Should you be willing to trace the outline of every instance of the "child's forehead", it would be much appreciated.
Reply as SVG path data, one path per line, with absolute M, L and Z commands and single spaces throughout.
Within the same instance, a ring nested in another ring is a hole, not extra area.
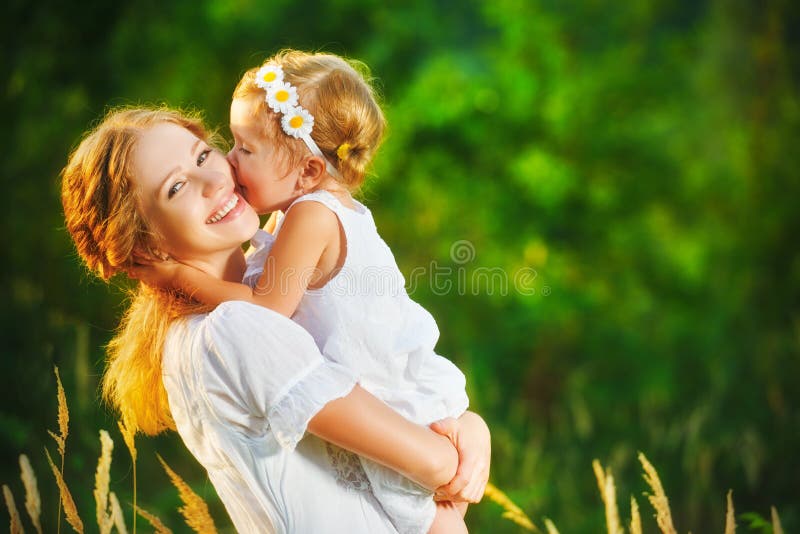
M 256 103 L 253 98 L 236 98 L 231 101 L 230 116 L 230 126 L 232 130 L 237 129 L 246 131 L 259 129 L 260 122 L 257 116 L 257 108 Z

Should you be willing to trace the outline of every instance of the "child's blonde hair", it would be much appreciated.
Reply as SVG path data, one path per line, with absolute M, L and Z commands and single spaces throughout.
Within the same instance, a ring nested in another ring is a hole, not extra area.
M 360 62 L 329 54 L 284 50 L 267 59 L 264 63 L 280 66 L 284 73 L 284 79 L 296 88 L 300 105 L 309 111 L 314 118 L 312 137 L 327 160 L 335 166 L 342 177 L 333 177 L 350 191 L 356 190 L 363 182 L 368 168 L 383 138 L 385 119 L 377 98 L 367 66 Z M 233 92 L 233 99 L 253 99 L 252 116 L 263 125 L 262 133 L 266 139 L 277 143 L 294 164 L 308 151 L 303 142 L 285 134 L 280 126 L 281 115 L 273 111 L 265 101 L 265 91 L 256 84 L 256 74 L 260 67 L 247 70 Z
M 141 133 L 160 123 L 172 123 L 185 128 L 201 139 L 209 140 L 209 134 L 198 117 L 166 108 L 124 108 L 111 110 L 95 128 L 86 134 L 79 146 L 73 151 L 63 172 L 61 196 L 66 225 L 80 256 L 91 271 L 104 280 L 133 266 L 135 254 L 154 255 L 158 250 L 153 235 L 140 211 L 137 192 L 133 181 L 133 154 Z M 107 363 L 102 382 L 103 397 L 120 415 L 127 428 L 153 435 L 167 429 L 175 429 L 161 375 L 163 345 L 171 323 L 180 316 L 208 311 L 209 307 L 170 291 L 156 289 L 140 284 L 133 292 L 131 305 L 126 311 L 116 334 L 107 347 Z

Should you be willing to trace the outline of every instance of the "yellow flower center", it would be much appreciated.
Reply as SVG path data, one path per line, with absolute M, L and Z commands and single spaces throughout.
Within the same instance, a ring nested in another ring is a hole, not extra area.
M 296 129 L 300 128 L 303 124 L 303 118 L 300 116 L 294 116 L 289 120 L 289 124 L 292 128 Z
M 276 92 L 275 96 L 276 100 L 280 102 L 284 102 L 288 101 L 289 97 L 289 95 L 288 91 L 284 90 L 280 90 Z
M 273 82 L 276 78 L 276 73 L 271 71 L 264 74 L 263 79 L 266 82 Z

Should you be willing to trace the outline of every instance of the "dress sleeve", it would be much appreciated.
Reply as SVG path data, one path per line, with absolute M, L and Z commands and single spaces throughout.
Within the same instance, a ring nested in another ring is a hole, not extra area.
M 250 417 L 266 420 L 271 431 L 281 446 L 292 449 L 302 437 L 311 418 L 330 401 L 347 395 L 356 384 L 356 376 L 346 368 L 322 357 L 312 337 L 303 328 L 284 316 L 263 307 L 240 301 L 222 303 L 208 316 L 206 342 L 210 348 L 206 366 L 207 374 L 215 384 L 208 384 L 220 391 Z

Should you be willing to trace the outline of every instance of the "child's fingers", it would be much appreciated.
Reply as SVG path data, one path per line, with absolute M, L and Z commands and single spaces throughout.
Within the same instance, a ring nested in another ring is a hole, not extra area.
M 474 469 L 475 459 L 473 458 L 464 458 L 461 464 L 460 464 L 454 477 L 445 487 L 445 492 L 449 495 L 455 498 L 459 497 L 462 492 L 469 482 L 472 473 Z
M 444 419 L 437 421 L 431 424 L 430 427 L 433 431 L 439 434 L 452 438 L 457 429 L 458 423 L 456 419 L 448 417 Z

